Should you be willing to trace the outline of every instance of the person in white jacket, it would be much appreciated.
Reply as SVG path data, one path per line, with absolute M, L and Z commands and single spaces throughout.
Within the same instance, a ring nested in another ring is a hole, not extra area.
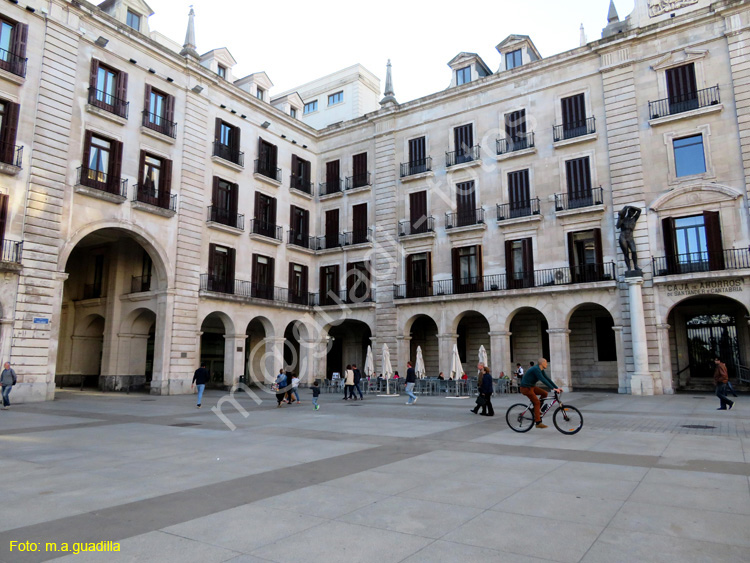
M 343 400 L 347 400 L 350 398 L 356 401 L 356 397 L 354 393 L 354 372 L 351 365 L 347 365 L 345 372 L 345 383 L 344 396 Z
M 295 374 L 291 376 L 293 377 L 291 381 L 292 387 L 291 393 L 292 392 L 296 400 L 297 404 L 300 404 L 300 400 L 298 392 L 298 388 L 300 383 L 300 381 L 299 377 Z

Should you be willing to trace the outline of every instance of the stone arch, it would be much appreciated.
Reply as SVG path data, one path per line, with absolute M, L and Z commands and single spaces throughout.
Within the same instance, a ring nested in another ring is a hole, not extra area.
M 153 315 L 155 323 L 156 313 L 151 307 L 146 306 L 142 306 L 130 312 L 123 320 L 121 324 L 121 332 L 135 333 L 138 334 L 142 333 L 145 327 L 147 331 L 149 327 L 144 326 L 147 322 L 148 314 Z
M 230 316 L 222 311 L 213 311 L 206 315 L 201 322 L 201 326 L 203 326 L 209 318 L 213 316 L 219 319 L 223 323 L 223 327 L 226 334 L 234 334 L 235 329 L 234 324 Z
M 614 328 L 615 324 L 614 317 L 609 310 L 599 303 L 588 302 L 579 304 L 573 308 L 567 317 L 566 326 L 569 331 L 570 367 L 572 387 L 579 388 L 620 389 L 620 377 L 618 361 L 617 338 Z
M 512 364 L 521 363 L 525 370 L 531 361 L 536 363 L 540 356 L 551 361 L 550 346 L 548 330 L 550 325 L 547 316 L 537 308 L 530 306 L 524 306 L 516 309 L 506 318 L 507 330 L 511 332 L 510 341 L 510 355 Z
M 425 314 L 420 314 L 409 319 L 409 328 L 404 337 L 410 338 L 406 351 L 408 352 L 408 357 L 404 358 L 403 361 L 409 360 L 415 363 L 417 355 L 417 348 L 420 347 L 422 351 L 426 374 L 429 376 L 437 376 L 440 370 L 440 357 L 439 326 L 435 320 L 430 316 Z
M 613 319 L 617 319 L 617 311 L 611 308 L 600 302 L 580 302 L 582 303 L 577 303 L 570 308 L 565 315 L 564 320 L 564 326 L 569 326 L 571 317 L 580 309 L 583 307 L 592 306 L 596 306 L 600 307 L 606 311 L 611 315 Z M 616 303 L 610 304 L 616 307 Z
M 58 272 L 65 272 L 66 267 L 69 257 L 78 244 L 87 236 L 100 230 L 109 229 L 120 231 L 131 237 L 143 247 L 151 257 L 160 287 L 172 287 L 174 283 L 173 267 L 170 262 L 168 253 L 164 249 L 152 236 L 149 232 L 132 222 L 123 220 L 106 220 L 85 225 L 76 231 L 61 247 L 58 260 Z
M 407 319 L 404 325 L 402 332 L 403 336 L 409 336 L 412 328 L 415 322 L 421 318 L 425 317 L 431 320 L 440 331 L 440 326 L 439 321 L 432 316 L 426 313 L 419 313 L 413 315 Z
M 732 187 L 716 184 L 700 183 L 676 188 L 660 196 L 653 201 L 649 207 L 650 209 L 658 212 L 671 207 L 680 200 L 687 200 L 699 198 L 696 194 L 699 193 L 709 194 L 714 201 L 723 201 L 736 200 L 742 197 L 742 193 Z M 702 202 L 698 201 L 689 201 L 688 204 L 692 205 Z

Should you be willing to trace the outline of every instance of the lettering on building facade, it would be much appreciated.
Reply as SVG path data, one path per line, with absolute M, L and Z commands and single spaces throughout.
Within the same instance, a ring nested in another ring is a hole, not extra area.
M 684 7 L 698 3 L 699 0 L 650 0 L 649 5 L 649 14 L 651 18 L 656 17 L 668 12 L 671 12 Z
M 744 291 L 744 278 L 739 279 L 707 281 L 703 282 L 667 284 L 665 287 L 668 297 L 681 297 L 720 294 L 735 293 Z

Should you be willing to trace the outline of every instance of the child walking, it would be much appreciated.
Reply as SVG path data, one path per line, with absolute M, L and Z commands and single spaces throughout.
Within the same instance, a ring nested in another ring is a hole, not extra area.
M 320 408 L 318 404 L 318 399 L 320 394 L 320 390 L 318 381 L 316 380 L 313 384 L 312 389 L 313 397 L 312 401 L 314 410 L 318 410 Z
M 300 379 L 299 378 L 296 374 L 292 376 L 291 385 L 292 383 L 292 388 L 291 393 L 293 394 L 298 405 L 300 404 L 300 400 L 298 392 L 298 388 L 300 383 Z

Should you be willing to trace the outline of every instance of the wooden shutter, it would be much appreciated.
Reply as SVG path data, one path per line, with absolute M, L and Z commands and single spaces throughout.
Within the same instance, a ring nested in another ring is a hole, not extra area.
M 257 285 L 261 282 L 259 274 L 259 265 L 258 261 L 259 255 L 253 252 L 252 257 L 252 263 L 251 282 L 257 289 Z
M 517 210 L 520 208 L 526 208 L 530 207 L 530 194 L 529 169 L 508 173 L 508 179 L 509 201 L 511 210 Z
M 217 176 L 213 176 L 212 197 L 212 205 L 215 209 L 219 202 L 219 186 L 220 178 Z
M 410 210 L 411 232 L 422 232 L 426 231 L 428 226 L 426 221 L 427 211 L 427 191 L 421 191 L 410 194 Z
M 421 164 L 425 160 L 426 156 L 426 146 L 425 137 L 420 137 L 420 138 L 409 140 L 409 162 Z
M 603 272 L 603 256 L 602 237 L 602 233 L 600 228 L 593 229 L 593 233 L 595 248 L 595 254 L 596 258 L 597 270 Z
M 476 245 L 475 249 L 477 264 L 477 271 L 476 290 L 480 292 L 484 291 L 483 268 L 483 264 L 482 245 Z
M 326 267 L 319 267 L 319 304 L 322 305 L 326 303 L 328 289 L 325 284 L 326 276 Z
M 368 203 L 363 203 L 353 206 L 352 210 L 353 214 L 353 232 L 363 234 L 367 229 L 367 219 Z
M 357 275 L 355 271 L 355 263 L 347 263 L 346 274 L 346 287 L 347 297 L 352 297 L 352 290 L 357 279 L 358 279 Z
M 236 250 L 233 248 L 229 248 L 227 254 L 227 270 L 225 291 L 228 293 L 233 294 L 234 290 Z
M 527 238 L 523 240 L 523 244 L 522 251 L 523 253 L 524 275 L 526 282 L 525 287 L 534 287 L 534 270 L 533 249 L 532 238 Z
M 291 165 L 292 175 L 295 177 L 300 178 L 299 164 L 299 160 L 297 156 L 293 154 L 291 158 Z M 293 187 L 297 187 L 298 184 L 293 184 L 292 188 Z
M 112 150 L 110 168 L 110 175 L 108 184 L 113 193 L 120 195 L 120 187 L 123 152 L 123 142 L 112 140 L 111 142 Z
M 172 160 L 168 159 L 162 159 L 162 166 L 161 185 L 159 194 L 160 206 L 166 209 L 170 209 L 171 197 L 172 171 Z
M 268 211 L 269 221 L 270 224 L 269 229 L 275 227 L 277 223 L 277 202 L 276 198 L 270 198 L 269 205 L 269 213 Z M 276 232 L 273 232 L 271 236 L 275 236 Z
M 88 169 L 90 160 L 90 155 L 91 145 L 93 133 L 86 129 L 84 136 L 84 147 L 82 159 L 83 160 L 82 165 L 84 169 Z M 83 174 L 81 180 L 83 182 Z
M 472 124 L 462 126 L 454 128 L 454 137 L 455 151 L 461 154 L 468 154 L 473 144 L 473 133 Z
M 410 298 L 413 291 L 413 255 L 407 255 L 405 265 L 405 273 L 406 287 L 407 289 L 406 296 Z
M 462 226 L 474 224 L 476 221 L 476 205 L 474 181 L 470 181 L 456 184 L 457 210 L 457 221 L 455 226 Z
M 275 175 L 276 171 L 278 167 L 277 165 L 278 161 L 278 147 L 275 145 L 270 145 L 270 172 Z
M 9 196 L 6 194 L 0 194 L 0 252 L 2 252 L 7 223 Z
M 268 257 L 268 267 L 267 274 L 266 283 L 268 287 L 268 291 L 269 297 L 273 297 L 273 288 L 275 285 L 275 258 Z
M 460 271 L 459 248 L 452 248 L 452 267 L 453 289 L 454 294 L 459 292 L 461 282 L 460 277 Z
M 526 122 L 525 109 L 523 110 L 519 110 L 505 115 L 505 123 L 506 137 L 515 143 L 519 140 L 526 140 L 524 139 L 526 132 Z
M 127 117 L 126 111 L 127 103 L 128 74 L 118 70 L 116 89 L 116 97 L 119 99 L 115 103 L 118 115 L 125 117 Z M 95 86 L 96 82 L 93 83 Z
M 174 96 L 170 95 L 165 95 L 165 120 L 169 123 L 165 124 L 165 131 L 171 136 L 175 136 L 174 114 L 175 104 L 175 100 Z
M 679 273 L 679 261 L 677 257 L 677 250 L 675 238 L 675 220 L 671 217 L 667 217 L 662 220 L 662 230 L 664 245 L 667 272 L 663 273 L 674 274 Z M 654 272 L 658 274 L 662 272 Z
M 309 210 L 302 210 L 302 227 L 301 231 L 305 237 L 309 236 Z
M 353 175 L 356 177 L 360 177 L 360 180 L 367 172 L 367 153 L 362 153 L 353 156 Z
M 586 118 L 585 105 L 585 98 L 584 94 L 580 94 L 561 99 L 563 124 L 565 128 L 578 127 L 583 127 Z
M 28 38 L 28 24 L 16 23 L 14 27 L 11 50 L 13 54 L 21 58 L 26 58 L 26 49 Z
M 566 161 L 566 171 L 567 191 L 569 199 L 579 200 L 590 197 L 591 193 L 591 178 L 589 157 L 582 158 Z
M 336 161 L 326 162 L 326 182 L 328 194 L 334 191 L 338 191 L 339 187 L 340 175 L 340 171 L 339 162 L 337 159 Z
M 238 208 L 238 195 L 239 188 L 238 184 L 234 183 L 230 185 L 230 211 L 232 214 L 232 220 L 235 221 Z M 236 223 L 232 226 L 236 226 Z
M 336 209 L 326 211 L 325 220 L 325 230 L 326 238 L 333 237 L 338 237 L 339 231 L 339 211 L 340 210 Z
M 725 266 L 724 260 L 720 216 L 719 212 L 708 211 L 703 212 L 708 252 L 709 267 L 711 271 L 723 270 Z
M 334 286 L 333 288 L 335 293 L 338 294 L 340 291 L 340 275 L 339 266 L 338 264 L 333 266 L 334 278 L 333 284 Z
M 670 103 L 676 103 L 683 102 L 695 95 L 697 88 L 695 74 L 694 62 L 689 64 L 669 69 L 666 72 L 667 88 L 668 96 Z
M 241 146 L 241 129 L 235 125 L 232 129 L 231 134 L 232 147 L 238 156 Z
M 89 84 L 90 88 L 95 90 L 97 86 L 97 82 L 99 65 L 99 61 L 92 58 L 90 72 L 90 80 Z M 94 100 L 97 98 L 89 96 L 89 100 Z
M 260 221 L 263 219 L 262 206 L 262 196 L 261 192 L 256 191 L 254 198 L 254 217 L 256 221 Z M 259 225 L 256 225 L 256 229 L 260 227 Z
M 295 263 L 289 263 L 288 274 L 288 288 L 291 295 L 296 295 L 295 290 L 294 277 L 294 271 Z
M 574 240 L 574 233 L 570 232 L 567 235 L 567 241 L 569 260 L 569 264 L 571 276 L 576 281 L 578 272 L 576 266 L 576 254 Z
M 140 151 L 139 164 L 137 183 L 139 188 L 141 192 L 145 193 L 145 164 L 146 152 L 143 150 Z
M 215 265 L 216 245 L 212 243 L 209 245 L 208 268 L 208 274 L 210 278 L 215 276 Z M 209 290 L 211 287 L 209 284 Z
M 301 284 L 302 290 L 302 295 L 305 296 L 309 292 L 308 285 L 308 266 L 304 265 L 302 268 Z
M 147 84 L 145 86 L 145 92 L 144 111 L 149 114 L 152 113 L 151 107 L 150 105 L 152 89 L 151 85 Z
M 10 102 L 5 102 L 5 114 L 2 127 L 2 131 L 0 131 L 0 139 L 2 142 L 2 161 L 11 164 L 15 164 L 15 145 L 16 141 L 20 109 L 18 104 Z

